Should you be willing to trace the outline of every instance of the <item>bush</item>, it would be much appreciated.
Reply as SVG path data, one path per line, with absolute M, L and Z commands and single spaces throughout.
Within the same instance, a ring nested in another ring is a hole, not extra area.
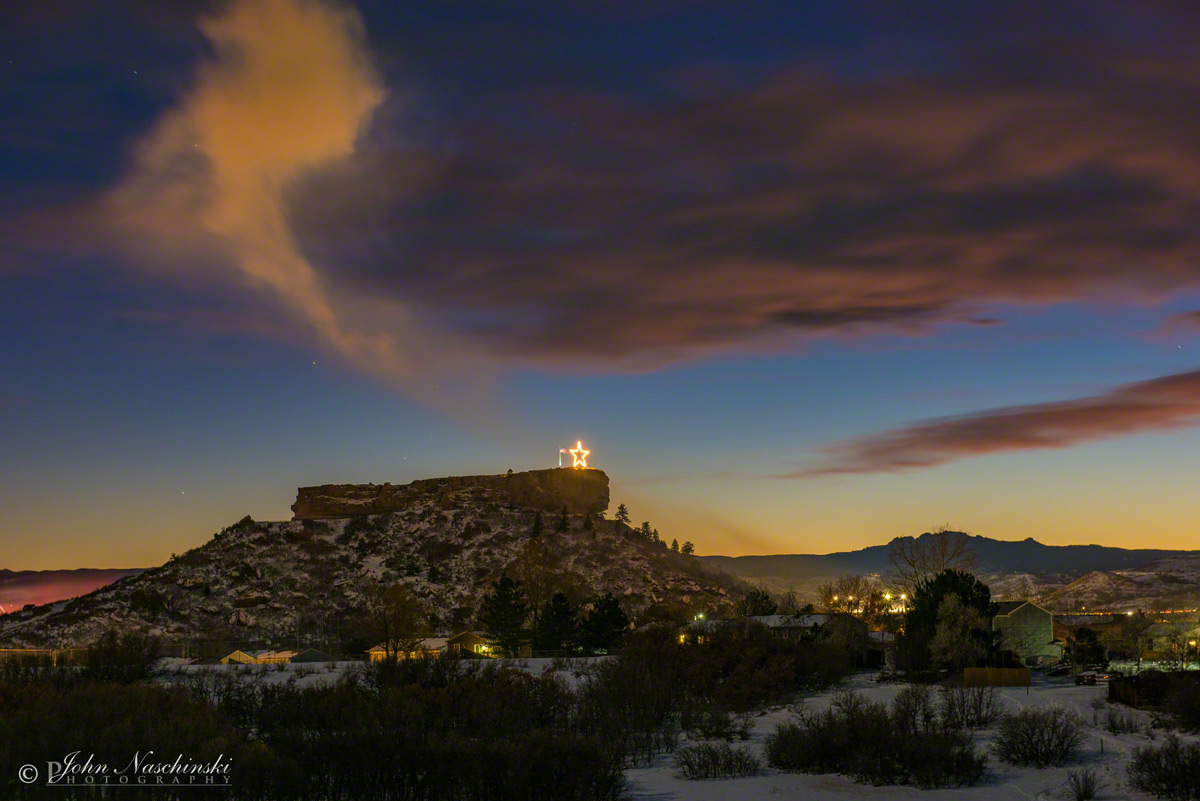
M 119 633 L 110 631 L 102 635 L 97 642 L 86 651 L 81 678 L 88 680 L 127 683 L 151 678 L 160 653 L 159 641 L 155 638 L 134 632 Z
M 732 778 L 754 776 L 760 771 L 761 765 L 760 761 L 746 750 L 732 747 L 725 743 L 702 743 L 696 745 L 683 747 L 676 752 L 674 760 L 676 775 L 687 780 L 702 780 Z
M 1000 699 L 994 687 L 960 687 L 956 686 L 942 688 L 941 716 L 944 722 L 949 728 L 978 729 L 987 728 L 1002 716 Z
M 1083 739 L 1082 722 L 1076 715 L 1061 707 L 1049 706 L 1024 710 L 1002 719 L 994 747 L 997 755 L 1001 760 L 1015 765 L 1026 765 L 1041 768 L 1064 765 L 1073 760 Z
M 913 784 L 922 788 L 973 785 L 983 777 L 987 760 L 975 750 L 968 734 L 941 726 L 928 688 L 910 687 L 900 692 L 891 711 L 882 704 L 866 700 L 856 693 L 843 692 L 836 694 L 829 709 L 819 713 L 801 713 L 795 721 L 781 725 L 766 741 L 768 763 L 777 769 L 811 774 L 836 773 L 850 776 L 856 781 L 878 785 Z
M 1080 771 L 1067 771 L 1068 785 L 1073 801 L 1091 801 L 1096 798 L 1097 793 L 1105 786 L 1094 769 L 1088 768 Z
M 1131 712 L 1123 712 L 1111 707 L 1107 710 L 1106 727 L 1109 732 L 1116 734 L 1141 734 L 1145 728 L 1137 716 Z
M 1137 749 L 1128 769 L 1130 784 L 1135 788 L 1172 801 L 1187 801 L 1191 799 L 1200 799 L 1200 743 L 1181 744 L 1177 737 L 1171 735 L 1162 746 Z
M 703 740 L 719 740 L 748 739 L 752 725 L 749 713 L 735 715 L 712 703 L 684 703 L 680 713 L 680 725 L 683 730 Z

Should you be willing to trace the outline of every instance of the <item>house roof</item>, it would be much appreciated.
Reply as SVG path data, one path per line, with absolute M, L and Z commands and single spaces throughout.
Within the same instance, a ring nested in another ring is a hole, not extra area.
M 446 647 L 449 638 L 425 638 L 417 646 L 416 650 L 440 650 Z M 381 643 L 367 650 L 370 651 L 387 651 L 385 644 Z M 472 632 L 463 632 L 467 634 Z
M 762 623 L 770 628 L 810 628 L 828 623 L 829 615 L 821 614 L 795 615 L 778 615 L 750 616 L 752 620 Z
M 997 616 L 1008 615 L 1014 611 L 1027 603 L 1027 601 L 1021 600 L 1013 600 L 1009 601 L 1002 601 L 996 602 L 997 610 Z
M 293 656 L 290 661 L 294 663 L 319 662 L 330 662 L 335 661 L 333 656 L 321 651 L 314 649 L 307 649 Z

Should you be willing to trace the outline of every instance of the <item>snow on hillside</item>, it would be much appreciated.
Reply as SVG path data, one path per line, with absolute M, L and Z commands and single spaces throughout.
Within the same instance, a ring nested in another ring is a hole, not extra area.
M 513 570 L 530 543 L 537 511 L 498 504 L 487 489 L 465 488 L 383 515 L 315 521 L 255 522 L 248 518 L 216 534 L 211 541 L 160 566 L 60 605 L 52 611 L 44 607 L 0 617 L 0 645 L 63 647 L 91 642 L 107 629 L 141 628 L 173 641 L 191 638 L 270 639 L 292 635 L 299 626 L 344 624 L 372 582 L 405 582 L 436 617 L 436 627 L 449 631 L 464 626 L 472 620 L 479 597 L 503 570 Z M 559 515 L 542 513 L 543 568 L 561 585 L 574 587 L 582 597 L 613 591 L 631 614 L 657 602 L 677 602 L 705 609 L 739 597 L 737 581 L 713 577 L 698 560 L 642 540 L 631 528 L 597 517 L 589 530 L 582 515 L 569 515 L 567 531 L 558 531 Z

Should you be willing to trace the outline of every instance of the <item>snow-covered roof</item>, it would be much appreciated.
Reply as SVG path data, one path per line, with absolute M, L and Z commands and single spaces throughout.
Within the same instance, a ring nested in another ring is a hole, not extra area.
M 823 625 L 829 621 L 829 615 L 821 614 L 793 615 L 781 615 L 777 614 L 764 616 L 750 616 L 749 619 L 759 622 L 771 628 L 811 628 Z

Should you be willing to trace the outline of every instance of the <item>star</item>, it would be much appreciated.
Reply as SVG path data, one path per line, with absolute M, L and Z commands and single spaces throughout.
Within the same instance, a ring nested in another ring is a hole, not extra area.
M 581 467 L 587 468 L 586 458 L 590 452 L 590 451 L 583 449 L 581 441 L 577 441 L 577 445 L 576 448 L 569 451 L 573 458 L 573 467 L 577 468 Z

